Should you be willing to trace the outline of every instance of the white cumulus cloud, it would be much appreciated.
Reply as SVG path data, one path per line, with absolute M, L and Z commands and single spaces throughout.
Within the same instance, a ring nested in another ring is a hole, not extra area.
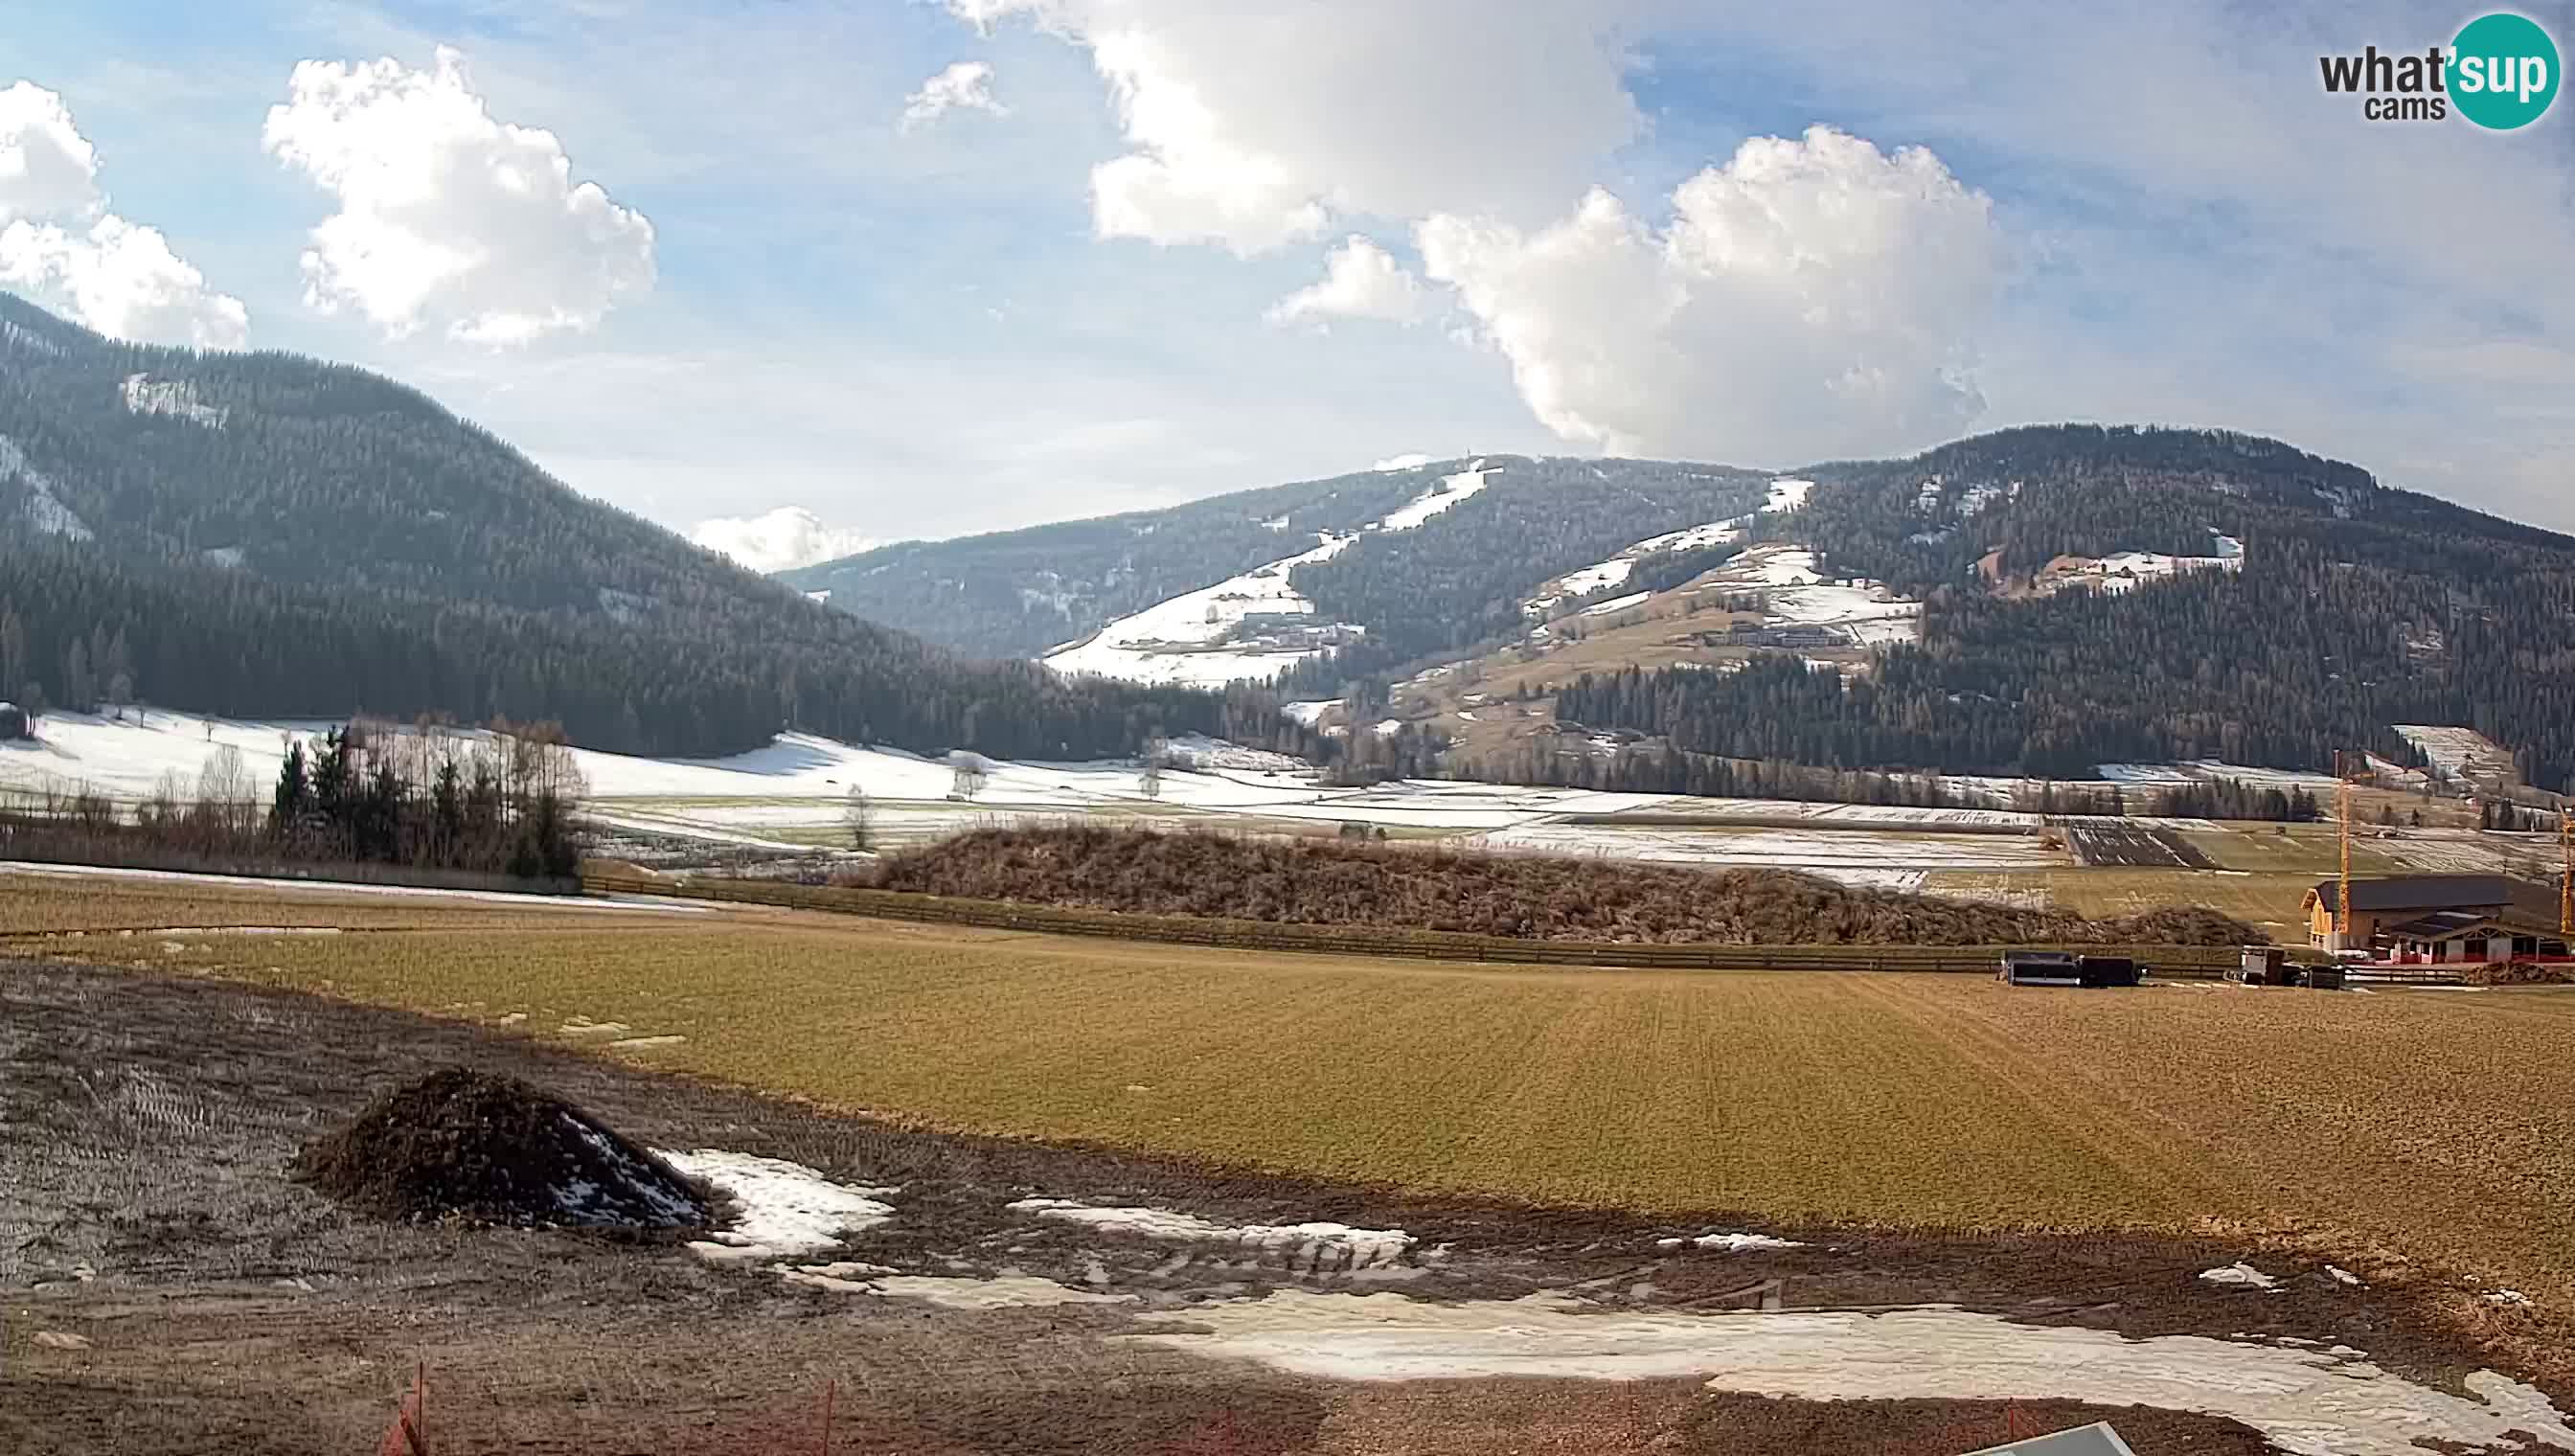
M 979 109 L 995 116 L 1008 116 L 1008 108 L 997 101 L 990 90 L 994 69 L 988 62 L 961 60 L 928 79 L 906 98 L 906 105 L 898 127 L 906 133 L 931 123 L 952 109 Z
M 689 533 L 693 543 L 726 556 L 752 571 L 767 575 L 857 554 L 878 544 L 855 530 L 829 527 L 807 509 L 784 506 L 755 518 L 717 518 L 702 522 Z
M 1578 192 L 1600 158 L 1638 133 L 1642 119 L 1621 83 L 1626 60 L 1617 32 L 1624 0 L 1524 0 L 1498 21 L 1486 0 L 1304 0 L 1288 6 L 1262 0 L 948 0 L 953 14 L 983 29 L 1016 14 L 1086 50 L 1107 85 L 1130 151 L 1095 167 L 1092 182 L 1095 233 L 1165 244 L 1218 244 L 1249 255 L 1318 234 L 1337 216 L 1422 217 L 1439 211 L 1534 217 Z
M 242 348 L 248 337 L 248 311 L 238 299 L 210 291 L 201 272 L 175 255 L 162 233 L 107 213 L 83 232 L 19 221 L 0 231 L 0 284 L 22 290 L 40 302 L 58 305 L 86 326 L 108 336 L 135 341 L 227 349 Z
M 142 342 L 233 349 L 246 342 L 248 315 L 240 300 L 209 290 L 202 272 L 175 255 L 164 234 L 113 213 L 98 182 L 99 159 L 59 95 L 21 80 L 0 92 L 0 283 L 105 335 Z
M 356 65 L 306 60 L 293 69 L 287 101 L 270 109 L 263 133 L 264 148 L 335 196 L 340 210 L 314 229 L 302 259 L 308 304 L 325 312 L 350 305 L 391 336 L 402 337 L 435 320 L 454 339 L 497 346 L 520 345 L 550 334 L 593 329 L 620 301 L 651 290 L 656 278 L 654 228 L 640 212 L 618 205 L 597 183 L 573 181 L 571 160 L 553 132 L 497 121 L 471 85 L 460 54 L 442 46 L 430 71 L 413 70 L 390 58 Z
M 94 148 L 79 132 L 60 95 L 21 80 L 0 92 L 0 225 L 22 218 L 87 218 L 105 205 L 97 180 L 98 163 Z
M 1325 277 L 1321 281 L 1284 297 L 1268 311 L 1267 318 L 1274 324 L 1324 321 L 1333 318 L 1372 319 L 1411 325 L 1426 316 L 1430 304 L 1421 282 L 1382 248 L 1363 236 L 1353 235 L 1327 256 Z
M 1593 189 L 1570 216 L 1533 232 L 1481 219 L 1433 215 L 1415 229 L 1426 275 L 1453 288 L 1484 339 L 1510 362 L 1521 395 L 1541 422 L 1558 435 L 1621 454 L 1693 456 L 1786 466 L 1828 455 L 1894 453 L 1959 434 L 1984 408 L 1969 374 L 1972 341 L 1990 310 L 2004 265 L 1989 198 L 1959 183 L 1933 153 L 1913 147 L 1886 154 L 1866 140 L 1818 126 L 1799 139 L 1755 138 L 1675 190 L 1669 224 L 1653 228 L 1604 190 Z

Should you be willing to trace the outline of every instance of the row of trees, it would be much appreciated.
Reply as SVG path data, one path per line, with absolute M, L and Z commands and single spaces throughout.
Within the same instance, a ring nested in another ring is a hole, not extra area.
M 362 721 L 287 744 L 276 779 L 263 785 L 231 743 L 214 747 L 193 779 L 171 771 L 128 814 L 96 791 L 22 792 L 0 808 L 0 821 L 15 844 L 32 852 L 71 851 L 92 862 L 128 862 L 238 870 L 297 864 L 369 864 L 558 880 L 575 873 L 580 852 L 573 822 L 586 788 L 557 728 L 499 723 L 476 732 L 424 725 L 402 728 Z

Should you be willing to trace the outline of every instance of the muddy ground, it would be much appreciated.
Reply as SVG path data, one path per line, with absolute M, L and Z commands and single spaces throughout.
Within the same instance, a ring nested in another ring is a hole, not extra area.
M 0 963 L 0 1451 L 36 1453 L 373 1450 L 415 1368 L 428 1368 L 436 1452 L 746 1452 L 816 1448 L 829 1389 L 836 1451 L 896 1453 L 1675 1452 L 1947 1456 L 2021 1433 L 2113 1418 L 2139 1453 L 2257 1453 L 2273 1449 L 2247 1427 L 2205 1416 L 2049 1402 L 1809 1402 L 1707 1392 L 1697 1380 L 1334 1382 L 1120 1339 L 1135 1314 L 1288 1287 L 1383 1290 L 1434 1301 L 1560 1291 L 1607 1308 L 1782 1309 L 1939 1303 L 2143 1335 L 2190 1332 L 2347 1341 L 2390 1369 L 2450 1388 L 2485 1361 L 2398 1293 L 2356 1288 L 2273 1253 L 2287 1282 L 2273 1295 L 2214 1286 L 2197 1276 L 2244 1253 L 2213 1242 L 2129 1237 L 1903 1237 L 1843 1229 L 1773 1229 L 1810 1247 L 1717 1254 L 1657 1241 L 1746 1223 L 1428 1199 L 1081 1149 L 924 1133 L 668 1076 L 457 1023 L 222 982 L 52 964 Z M 838 1256 L 938 1276 L 1016 1273 L 1139 1297 L 1137 1304 L 967 1310 L 789 1284 L 763 1266 L 713 1264 L 683 1249 L 560 1232 L 387 1224 L 354 1217 L 283 1175 L 299 1146 L 349 1119 L 375 1092 L 452 1062 L 523 1077 L 566 1095 L 640 1142 L 792 1158 L 853 1184 L 902 1185 L 899 1215 Z M 1399 1269 L 1320 1271 L 1081 1227 L 1005 1207 L 1028 1195 L 1174 1207 L 1225 1223 L 1334 1221 L 1415 1236 Z

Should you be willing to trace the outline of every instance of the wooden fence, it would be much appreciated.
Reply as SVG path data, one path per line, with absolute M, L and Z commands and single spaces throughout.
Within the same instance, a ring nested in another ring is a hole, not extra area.
M 888 919 L 1244 949 L 1526 964 L 1727 970 L 1812 969 L 1992 973 L 2005 950 L 2037 947 L 1804 944 L 1793 945 L 1679 944 L 1522 939 L 1451 932 L 1133 914 L 850 887 L 822 887 L 722 877 L 669 878 L 586 868 L 582 881 L 588 893 L 658 895 L 828 911 Z M 2085 945 L 2048 947 L 2131 957 L 2162 978 L 2214 979 L 2240 960 L 2237 946 Z

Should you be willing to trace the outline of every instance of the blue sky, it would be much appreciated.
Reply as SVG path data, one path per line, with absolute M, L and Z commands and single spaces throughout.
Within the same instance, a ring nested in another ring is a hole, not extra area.
M 1731 8 L 1656 0 L 945 0 L 382 4 L 272 0 L 222 6 L 98 1 L 15 8 L 0 77 L 51 92 L 93 152 L 96 196 L 63 243 L 110 214 L 160 231 L 210 295 L 239 301 L 247 344 L 362 362 L 420 386 L 518 443 L 578 488 L 679 528 L 793 506 L 873 540 L 996 529 L 1360 468 L 1398 452 L 1615 451 L 1767 465 L 1920 448 L 1968 431 L 2063 418 L 2230 426 L 2280 436 L 2416 489 L 2575 530 L 2575 101 L 2520 134 L 2450 123 L 2372 124 L 2317 82 L 2318 52 L 2433 45 L 2479 11 L 2419 6 L 1860 4 Z M 492 182 L 554 150 L 587 197 Z M 905 127 L 907 99 L 962 62 L 953 104 Z M 2526 8 L 2566 44 L 2575 16 L 2562 3 Z M 135 332 L 216 314 L 130 313 Z

